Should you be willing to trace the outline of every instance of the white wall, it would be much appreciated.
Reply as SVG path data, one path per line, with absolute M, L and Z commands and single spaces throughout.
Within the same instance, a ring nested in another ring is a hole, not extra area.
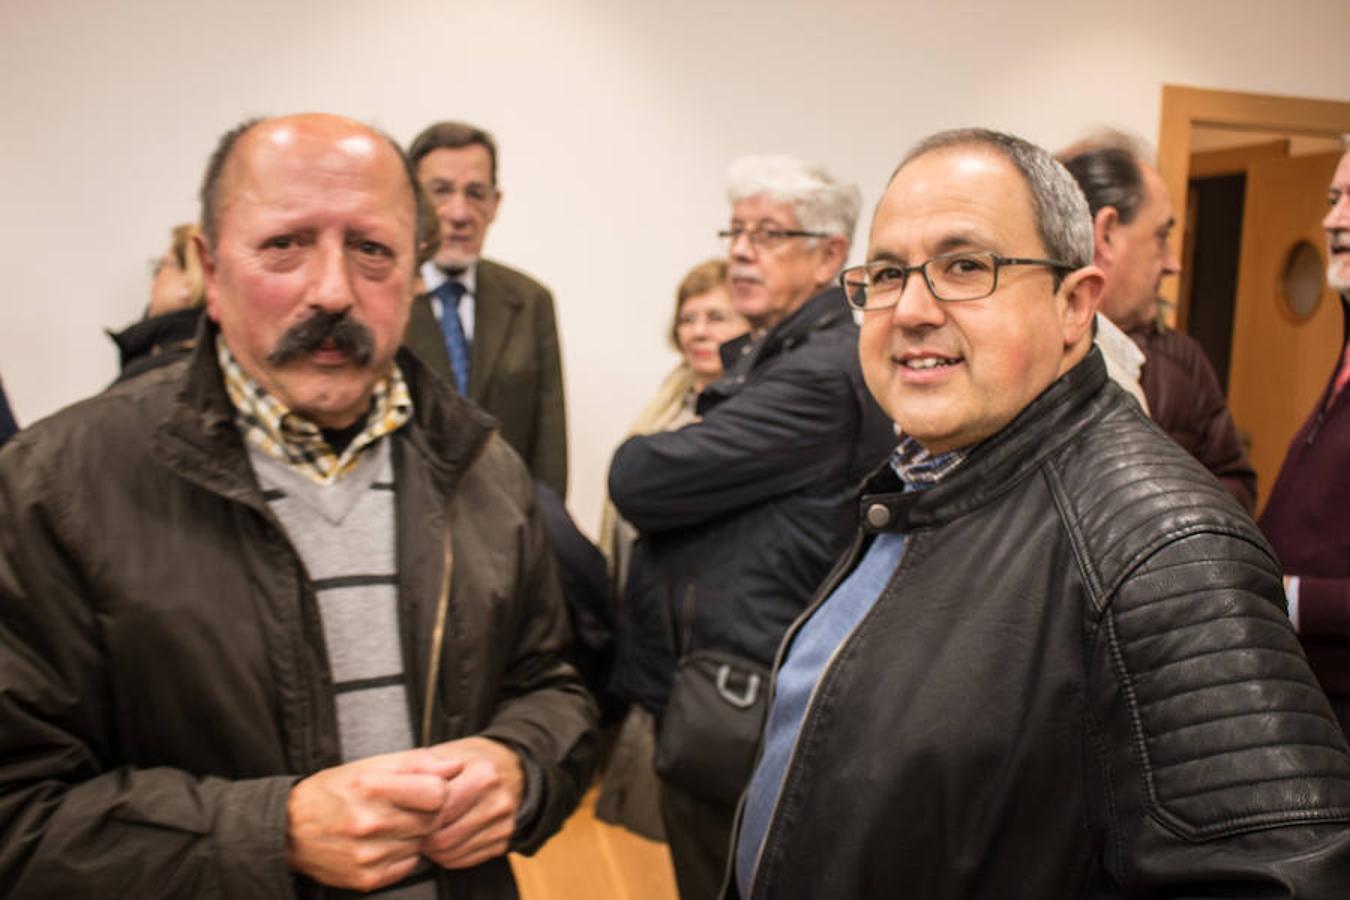
M 1092 126 L 1111 123 L 1155 140 L 1162 83 L 1350 100 L 1350 4 L 1344 1 L 1140 0 L 1108 12 L 1083 3 L 872 0 L 643 3 L 632 0 L 506 0 L 448 3 L 425 0 L 239 0 L 211 3 L 0 0 L 0 251 L 7 282 L 0 312 L 0 374 L 21 423 L 100 389 L 115 373 L 115 352 L 102 331 L 137 318 L 148 288 L 146 261 L 162 251 L 170 224 L 195 217 L 194 194 L 205 157 L 220 132 L 247 115 L 319 109 L 371 120 L 404 141 L 436 118 L 461 118 L 486 126 L 500 139 L 504 203 L 488 244 L 488 254 L 527 269 L 551 285 L 558 297 L 571 421 L 572 508 L 583 527 L 595 527 L 609 455 L 636 411 L 675 360 L 662 342 L 676 280 L 690 264 L 720 251 L 712 233 L 726 221 L 721 175 L 741 153 L 780 151 L 816 158 L 862 186 L 869 210 L 896 160 L 912 141 L 938 128 L 975 123 L 1011 130 L 1054 148 Z

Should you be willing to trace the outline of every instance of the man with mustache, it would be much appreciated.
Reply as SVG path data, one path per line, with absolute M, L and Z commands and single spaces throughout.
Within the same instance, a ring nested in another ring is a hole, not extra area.
M 730 169 L 731 222 L 721 234 L 729 243 L 729 280 L 733 306 L 752 323 L 752 333 L 722 346 L 725 375 L 698 398 L 700 421 L 679 430 L 631 438 L 616 451 L 610 474 L 610 494 L 620 512 L 642 533 L 633 553 L 651 555 L 644 571 L 662 573 L 647 610 L 631 612 L 668 625 L 669 643 L 648 648 L 644 679 L 634 673 L 625 686 L 651 707 L 666 707 L 659 726 L 657 764 L 662 780 L 662 812 L 682 900 L 714 897 L 725 866 L 730 825 L 754 749 L 757 723 L 751 722 L 740 742 L 730 737 L 734 726 L 718 716 L 762 715 L 765 686 L 756 670 L 769 665 L 778 642 L 846 542 L 851 514 L 851 492 L 863 474 L 882 460 L 893 441 L 892 427 L 863 385 L 856 355 L 857 326 L 833 280 L 847 258 L 860 203 L 857 188 L 837 182 L 823 168 L 791 157 L 768 156 L 739 159 Z M 695 657 L 718 666 L 716 697 L 699 723 L 668 708 L 689 709 L 680 698 L 700 696 Z M 716 748 L 709 772 L 671 749 L 675 747 Z
M 537 848 L 575 805 L 591 768 L 594 707 L 564 657 L 568 629 L 529 474 L 485 416 L 399 348 L 412 299 L 418 213 L 412 169 L 387 136 L 342 117 L 312 114 L 248 122 L 221 138 L 202 186 L 202 250 L 208 313 L 192 356 L 119 385 L 28 429 L 0 454 L 0 882 L 12 897 L 318 897 L 340 888 L 404 898 L 514 898 L 506 850 Z
M 1196 461 L 1155 428 L 1108 375 L 1091 331 L 1104 277 L 1093 264 L 1092 221 L 1074 179 L 1047 152 L 1011 135 L 971 128 L 929 136 L 903 158 L 874 213 L 866 263 L 840 275 L 850 302 L 862 315 L 858 350 L 867 386 L 903 431 L 893 457 L 863 487 L 855 508 L 856 538 L 780 648 L 763 744 L 740 811 L 728 897 L 774 900 L 901 897 L 1017 900 L 1188 897 L 1350 897 L 1350 754 L 1285 618 L 1277 563 L 1251 521 Z
M 1290 614 L 1315 673 L 1328 694 L 1346 732 L 1350 737 L 1350 475 L 1350 389 L 1350 229 L 1350 153 L 1349 149 L 1340 160 L 1328 190 L 1328 212 L 1323 221 L 1329 259 L 1327 281 L 1332 290 L 1339 292 L 1344 320 L 1343 352 L 1308 420 L 1294 436 L 1258 524 L 1276 549 L 1284 568 Z

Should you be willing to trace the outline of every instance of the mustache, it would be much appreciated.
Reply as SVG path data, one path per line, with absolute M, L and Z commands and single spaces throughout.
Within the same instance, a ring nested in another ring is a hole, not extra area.
M 350 317 L 347 312 L 330 312 L 319 310 L 287 329 L 282 335 L 266 360 L 274 366 L 285 365 L 300 357 L 323 348 L 325 344 L 349 356 L 356 365 L 363 367 L 369 364 L 373 356 L 374 342 L 372 333 L 366 326 Z
M 762 283 L 763 280 L 755 267 L 742 264 L 731 264 L 728 269 L 728 280 L 735 279 L 744 279 Z

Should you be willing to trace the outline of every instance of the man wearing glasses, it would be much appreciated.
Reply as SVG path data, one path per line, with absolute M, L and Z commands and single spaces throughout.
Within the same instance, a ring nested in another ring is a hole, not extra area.
M 859 351 L 867 386 L 904 433 L 893 458 L 861 491 L 857 540 L 783 642 L 762 746 L 737 822 L 729 895 L 745 898 L 978 897 L 1350 897 L 1350 754 L 1284 615 L 1278 564 L 1253 525 L 1195 460 L 1164 436 L 1108 377 L 1090 327 L 1102 290 L 1086 203 L 1070 175 L 1043 150 L 1006 134 L 966 129 L 929 137 L 904 159 L 877 207 L 866 265 L 845 270 L 840 282 L 862 317 Z
M 626 686 L 648 704 L 662 707 L 657 758 L 662 781 L 662 810 L 682 900 L 715 897 L 725 866 L 735 804 L 747 777 L 766 700 L 767 668 L 783 634 L 848 541 L 855 486 L 894 446 L 893 428 L 866 390 L 856 355 L 858 328 L 834 279 L 846 260 L 860 202 L 857 188 L 837 182 L 821 167 L 786 157 L 750 157 L 730 168 L 731 223 L 721 236 L 729 242 L 729 278 L 733 304 L 752 323 L 752 334 L 722 346 L 726 375 L 698 398 L 699 422 L 677 431 L 634 437 L 618 449 L 610 473 L 610 494 L 619 510 L 642 534 L 634 552 L 651 555 L 645 569 L 665 576 L 629 615 L 667 624 L 668 644 L 643 649 L 643 683 Z M 715 660 L 716 686 L 706 679 L 694 660 Z M 751 719 L 741 741 L 731 738 L 740 720 Z M 709 695 L 708 705 L 690 699 Z
M 439 122 L 425 128 L 407 149 L 419 181 L 439 217 L 441 245 L 419 271 L 427 292 L 414 301 L 404 342 L 436 372 L 498 420 L 502 436 L 525 461 L 535 479 L 547 485 L 562 498 L 566 496 L 568 468 L 564 388 L 554 302 L 549 289 L 524 273 L 480 256 L 503 195 L 498 183 L 497 145 L 491 134 L 465 122 Z

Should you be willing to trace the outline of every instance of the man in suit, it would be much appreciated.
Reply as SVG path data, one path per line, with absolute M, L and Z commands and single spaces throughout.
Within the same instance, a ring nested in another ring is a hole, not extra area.
M 434 205 L 441 224 L 441 243 L 433 259 L 422 267 L 421 276 L 428 292 L 415 300 L 404 343 L 447 380 L 500 421 L 502 435 L 523 458 L 534 476 L 565 497 L 567 478 L 566 420 L 560 354 L 552 295 L 548 289 L 520 271 L 480 258 L 482 245 L 503 196 L 497 184 L 496 144 L 490 133 L 462 122 L 438 122 L 421 131 L 408 150 L 421 184 Z

